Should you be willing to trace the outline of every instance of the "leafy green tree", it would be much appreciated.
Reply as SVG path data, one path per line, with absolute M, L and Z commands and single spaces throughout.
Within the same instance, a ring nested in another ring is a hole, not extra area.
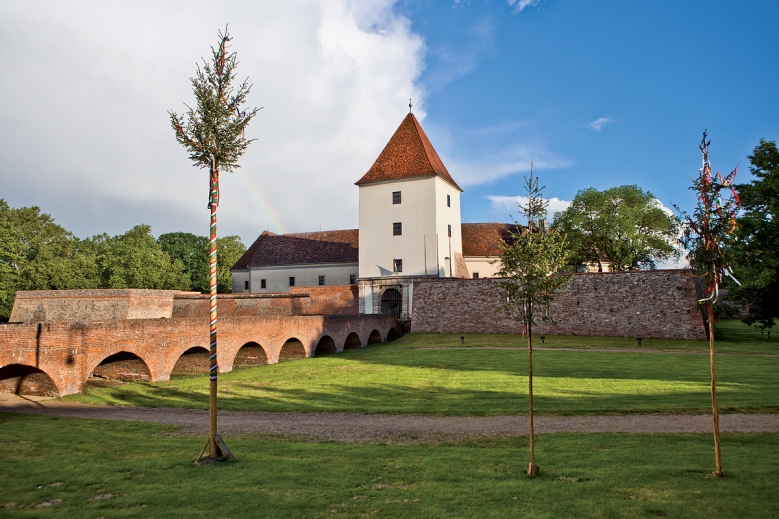
M 232 292 L 232 275 L 230 269 L 246 251 L 246 247 L 242 242 L 239 236 L 232 235 L 217 239 L 218 277 L 218 291 L 221 293 L 228 293 Z
M 617 271 L 634 270 L 642 268 L 656 268 L 656 262 L 679 256 L 674 246 L 679 231 L 676 219 L 666 213 L 653 195 L 634 185 L 626 185 L 601 191 L 591 188 L 580 190 L 568 208 L 556 215 L 552 227 L 565 234 L 572 254 L 572 263 L 577 266 L 584 264 L 598 264 L 598 271 L 603 271 L 603 262 L 608 262 L 610 270 Z
M 747 324 L 759 323 L 763 327 L 772 327 L 775 323 L 774 319 L 779 318 L 779 153 L 775 142 L 762 140 L 749 157 L 751 164 L 750 170 L 755 178 L 749 183 L 735 186 L 740 196 L 743 213 L 737 220 L 734 245 L 731 249 L 735 276 L 741 283 L 741 287 L 729 284 L 728 297 L 747 311 L 747 316 L 742 320 Z
M 171 259 L 154 238 L 149 225 L 137 225 L 122 235 L 107 239 L 99 237 L 93 242 L 98 254 L 98 263 L 101 273 L 101 286 L 105 288 L 127 288 L 181 290 L 189 290 L 190 280 L 180 261 Z
M 566 246 L 565 236 L 557 230 L 547 229 L 545 225 L 538 225 L 546 218 L 548 202 L 542 198 L 543 187 L 538 187 L 538 178 L 533 176 L 531 164 L 531 175 L 526 180 L 527 203 L 518 203 L 521 214 L 527 217 L 528 225 L 526 231 L 515 234 L 510 231 L 509 239 L 503 244 L 500 265 L 500 275 L 506 279 L 499 284 L 505 294 L 506 300 L 504 307 L 507 315 L 524 323 L 527 331 L 528 365 L 530 460 L 527 469 L 528 476 L 538 475 L 539 468 L 535 463 L 533 417 L 533 375 L 532 352 L 532 328 L 538 317 L 542 320 L 550 320 L 548 311 L 557 294 L 569 281 L 569 276 L 560 274 L 569 261 L 570 253 Z M 522 229 L 517 223 L 516 228 Z
M 0 319 L 7 319 L 10 315 L 16 291 L 21 290 L 43 290 L 89 288 L 99 287 L 99 279 L 95 256 L 71 233 L 56 223 L 50 215 L 41 212 L 38 207 L 11 208 L 4 200 L 0 199 Z
M 157 240 L 163 250 L 174 260 L 180 261 L 184 271 L 190 276 L 190 289 L 204 293 L 209 291 L 208 238 L 184 232 L 174 232 L 160 235 Z M 221 264 L 221 257 L 219 263 Z

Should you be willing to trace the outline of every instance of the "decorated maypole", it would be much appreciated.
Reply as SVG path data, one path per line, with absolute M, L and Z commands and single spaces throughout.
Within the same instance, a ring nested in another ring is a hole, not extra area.
M 226 454 L 226 448 L 217 434 L 217 389 L 218 373 L 217 350 L 217 247 L 216 243 L 217 209 L 219 202 L 219 170 L 229 172 L 239 167 L 238 160 L 252 141 L 245 139 L 245 128 L 259 109 L 241 111 L 240 108 L 249 92 L 251 87 L 246 80 L 235 91 L 231 84 L 235 77 L 237 58 L 235 53 L 228 54 L 227 47 L 231 39 L 227 31 L 219 34 L 219 45 L 212 49 L 212 61 L 203 60 L 203 67 L 198 66 L 195 77 L 191 79 L 197 104 L 195 109 L 188 106 L 185 114 L 181 117 L 169 110 L 170 120 L 178 142 L 186 148 L 194 166 L 209 170 L 210 250 L 209 258 L 210 274 L 209 278 L 210 294 L 209 327 L 210 360 L 209 375 L 210 380 L 209 453 L 210 459 L 217 459 L 220 453 Z
M 716 390 L 714 306 L 719 296 L 719 286 L 725 275 L 740 284 L 733 276 L 729 260 L 729 248 L 736 225 L 736 219 L 740 206 L 740 199 L 733 185 L 737 172 L 737 167 L 724 178 L 720 173 L 712 174 L 709 158 L 709 143 L 705 130 L 699 148 L 702 154 L 702 166 L 697 177 L 690 188 L 698 194 L 698 202 L 692 216 L 676 207 L 681 215 L 683 233 L 681 243 L 688 251 L 688 260 L 696 276 L 701 280 L 702 290 L 702 298 L 698 300 L 707 314 L 710 349 L 711 390 L 716 468 L 714 476 L 723 477 L 720 445 L 718 411 Z

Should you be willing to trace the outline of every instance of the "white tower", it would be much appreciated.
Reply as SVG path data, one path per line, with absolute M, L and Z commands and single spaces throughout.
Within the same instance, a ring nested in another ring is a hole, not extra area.
M 414 277 L 469 277 L 462 255 L 460 200 L 461 190 L 449 174 L 414 115 L 409 112 L 371 168 L 356 184 L 359 188 L 359 274 L 361 290 L 361 306 L 364 313 L 395 311 L 410 313 L 410 292 Z M 390 288 L 402 293 L 402 304 L 392 305 L 384 294 Z

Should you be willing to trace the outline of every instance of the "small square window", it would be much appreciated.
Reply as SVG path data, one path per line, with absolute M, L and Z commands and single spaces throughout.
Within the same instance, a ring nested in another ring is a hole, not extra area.
M 451 225 L 448 225 L 448 237 L 450 237 L 451 239 L 452 234 L 452 230 Z
M 397 223 L 393 223 L 393 235 L 396 236 L 402 235 L 402 222 L 395 222 Z
M 266 279 L 261 279 L 261 288 L 264 289 L 266 288 Z
M 395 259 L 393 263 L 394 263 L 394 272 L 398 273 L 402 272 L 402 259 Z
M 325 276 L 319 276 L 318 279 L 318 284 L 321 286 L 325 285 Z
M 397 191 L 392 193 L 393 200 L 393 204 L 401 204 L 401 192 L 399 191 Z
M 295 286 L 295 277 L 289 277 L 289 285 L 290 287 Z
M 349 277 L 349 283 L 352 284 L 356 284 L 357 281 L 356 280 L 357 276 L 355 274 L 351 274 Z
M 451 202 L 450 195 L 447 195 L 447 207 L 451 207 Z
M 245 280 L 244 287 L 245 290 L 249 290 L 249 281 L 247 280 Z
M 478 272 L 474 272 L 472 277 L 474 278 L 472 279 L 477 279 L 479 278 L 479 274 Z

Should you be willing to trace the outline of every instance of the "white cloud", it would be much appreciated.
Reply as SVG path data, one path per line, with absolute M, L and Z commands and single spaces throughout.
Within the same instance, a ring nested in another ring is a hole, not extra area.
M 495 212 L 498 216 L 496 221 L 501 221 L 507 217 L 516 219 L 519 223 L 524 223 L 520 215 L 518 207 L 518 203 L 527 203 L 527 196 L 521 195 L 515 196 L 493 195 L 489 195 L 486 197 L 490 202 L 490 210 Z M 551 223 L 556 213 L 561 212 L 568 208 L 572 202 L 553 197 L 548 200 L 549 204 L 547 210 L 547 221 Z
M 167 110 L 182 111 L 193 99 L 189 78 L 201 56 L 206 56 L 227 21 L 239 59 L 238 78 L 248 77 L 253 86 L 248 106 L 264 106 L 247 130 L 247 137 L 255 139 L 241 161 L 242 168 L 235 174 L 222 176 L 219 234 L 239 234 L 250 243 L 262 229 L 298 231 L 357 227 L 357 189 L 353 184 L 369 168 L 406 113 L 409 98 L 413 98 L 417 117 L 423 120 L 425 91 L 415 84 L 424 66 L 424 41 L 410 29 L 410 21 L 396 13 L 393 0 L 264 1 L 163 3 L 151 2 L 116 3 L 84 0 L 62 3 L 0 2 L 0 60 L 8 73 L 0 74 L 0 195 L 13 206 L 37 205 L 82 237 L 100 232 L 119 233 L 140 222 L 151 224 L 156 234 L 178 230 L 206 234 L 208 225 L 206 172 L 193 168 L 169 126 Z
M 609 117 L 601 117 L 587 124 L 587 128 L 596 131 L 601 131 L 604 126 L 613 123 L 617 121 Z
M 511 7 L 513 12 L 517 13 L 523 10 L 528 7 L 532 7 L 536 6 L 540 4 L 542 0 L 507 0 L 508 5 Z

